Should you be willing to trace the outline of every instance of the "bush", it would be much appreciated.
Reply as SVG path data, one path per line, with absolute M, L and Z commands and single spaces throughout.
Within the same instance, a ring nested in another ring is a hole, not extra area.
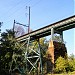
M 56 61 L 55 64 L 56 69 L 55 67 L 55 72 L 59 73 L 66 72 L 66 66 L 67 68 L 66 61 L 66 60 L 60 56 Z
M 55 72 L 58 73 L 68 72 L 72 72 L 75 71 L 75 59 L 73 55 L 72 55 L 68 57 L 67 58 L 66 60 L 60 56 L 56 61 L 55 64 Z
M 73 54 L 71 54 L 68 58 L 68 65 L 69 71 L 73 72 L 74 70 L 75 72 L 75 59 Z

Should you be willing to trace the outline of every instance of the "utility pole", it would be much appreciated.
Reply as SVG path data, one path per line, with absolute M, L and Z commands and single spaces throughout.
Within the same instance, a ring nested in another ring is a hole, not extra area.
M 1 27 L 3 23 L 4 22 L 0 22 L 0 34 L 1 34 Z M 1 35 L 0 35 L 0 36 L 1 36 Z
M 30 5 L 29 7 L 29 11 L 28 20 L 28 24 L 27 25 L 19 23 L 20 22 L 16 22 L 14 19 L 13 30 L 13 36 L 15 33 L 14 28 L 15 30 L 15 24 L 18 24 L 29 28 L 27 28 L 28 30 L 28 34 L 30 31 Z
M 1 38 L 1 27 L 3 23 L 4 22 L 0 22 L 0 40 Z M 1 45 L 1 41 L 0 43 Z
M 3 22 L 0 22 L 0 34 L 1 32 L 1 27 Z
M 30 30 L 30 5 L 29 8 L 29 17 L 28 28 L 28 34 Z
M 13 39 L 15 36 L 15 29 L 14 31 L 15 27 L 15 21 L 14 19 L 13 28 Z

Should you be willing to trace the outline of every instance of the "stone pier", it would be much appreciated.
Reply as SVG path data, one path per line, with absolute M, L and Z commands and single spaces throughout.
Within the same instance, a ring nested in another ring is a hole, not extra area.
M 66 47 L 64 43 L 61 43 L 61 42 L 51 41 L 49 42 L 49 46 L 47 52 L 48 57 L 47 57 L 49 60 L 47 62 L 49 62 L 47 68 L 48 68 L 48 72 L 51 71 L 53 72 L 55 66 L 54 65 L 55 65 L 55 62 L 59 56 L 60 56 L 64 58 L 66 58 L 66 55 L 67 55 L 67 50 L 66 50 Z M 52 67 L 52 70 L 49 70 L 50 67 Z M 49 63 L 53 63 L 49 65 Z M 50 62 L 49 61 L 50 61 Z M 53 65 L 53 66 L 52 65 Z

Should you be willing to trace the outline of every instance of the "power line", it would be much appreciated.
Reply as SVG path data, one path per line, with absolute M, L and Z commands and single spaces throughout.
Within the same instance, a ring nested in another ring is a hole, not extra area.
M 13 16 L 18 12 L 23 9 L 24 6 L 30 2 L 32 1 L 30 0 L 25 3 L 19 8 L 13 12 L 8 16 L 9 20 L 6 22 L 10 22 L 10 20 L 12 16 L 10 15 L 13 15 Z M 40 3 L 41 0 L 37 1 L 34 5 L 30 6 L 33 7 L 39 3 Z M 9 12 L 10 12 L 12 8 L 8 11 Z M 15 9 L 17 7 L 16 5 Z M 18 2 L 19 3 L 22 1 Z M 14 8 L 13 7 L 13 9 L 14 9 Z M 13 13 L 14 13 L 15 14 L 13 14 Z
M 14 20 L 13 31 L 14 33 L 15 24 L 17 24 L 23 26 L 28 27 L 28 34 L 30 30 L 30 5 L 29 7 L 29 17 L 28 24 L 25 24 L 27 25 L 17 22 Z
M 21 10 L 22 10 L 24 6 L 30 2 L 32 0 L 30 0 L 25 3 L 19 8 L 13 12 L 8 16 L 9 19 L 13 16 L 10 16 L 16 14 L 16 13 Z M 9 9 L 8 13 L 10 11 Z M 7 20 L 9 21 L 11 20 Z M 13 14 L 13 13 L 14 13 L 15 14 Z
M 9 16 L 9 19 L 5 22 L 9 23 L 11 20 L 12 16 Z M 30 0 L 28 1 L 21 6 L 22 9 L 23 5 L 27 4 L 32 0 Z M 13 13 L 12 15 L 14 15 Z
M 0 45 L 1 43 L 1 27 L 3 23 L 4 22 L 0 22 Z
M 40 3 L 42 0 L 40 0 L 38 1 L 30 7 L 32 7 L 32 8 Z
M 20 4 L 22 1 L 19 2 L 15 5 L 17 6 L 11 7 L 7 12 L 3 13 L 5 14 L 8 13 L 6 14 L 10 13 L 10 11 L 17 7 L 19 4 L 20 6 Z M 11 2 L 12 2 L 12 1 L 11 0 Z
M 22 9 L 24 9 L 25 4 L 26 5 L 32 1 L 30 0 L 24 3 L 22 6 L 13 12 L 8 16 L 8 19 L 7 22 L 10 22 L 11 19 L 12 18 L 12 15 L 14 16 L 14 15 L 16 15 L 17 12 L 21 11 Z M 31 6 L 32 8 L 41 2 L 41 0 L 38 1 L 36 3 Z M 15 8 L 18 7 L 16 6 Z M 13 8 L 13 9 L 15 9 Z M 14 13 L 14 14 L 13 14 Z M 18 16 L 18 15 L 17 16 Z

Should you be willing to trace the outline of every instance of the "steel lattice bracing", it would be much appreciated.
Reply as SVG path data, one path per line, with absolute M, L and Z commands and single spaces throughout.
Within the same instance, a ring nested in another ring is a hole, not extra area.
M 30 35 L 27 39 L 27 48 L 25 53 L 26 67 L 26 73 L 29 74 L 33 71 L 35 70 L 33 69 L 37 70 L 37 67 L 41 68 L 40 69 L 41 74 L 42 72 L 42 66 L 41 53 L 39 52 L 41 52 L 40 48 L 40 44 L 39 39 L 37 40 L 36 41 L 35 45 L 32 45 L 32 41 L 30 41 Z M 36 50 L 35 46 L 38 45 L 38 48 Z M 38 64 L 40 61 L 40 65 L 39 67 Z M 30 66 L 29 67 L 29 65 L 30 65 Z
M 37 64 L 40 63 L 40 67 L 39 65 L 40 70 L 39 73 L 40 71 L 42 75 L 42 66 L 41 53 L 40 44 L 39 39 L 42 37 L 46 36 L 51 35 L 52 39 L 50 40 L 53 40 L 53 34 L 55 33 L 59 33 L 63 41 L 63 31 L 73 28 L 75 28 L 75 15 L 73 16 L 72 16 L 63 20 L 57 22 L 49 25 L 45 27 L 39 29 L 31 32 L 28 34 L 26 34 L 20 37 L 16 38 L 18 42 L 23 42 L 27 41 L 26 52 L 25 53 L 26 67 L 26 72 L 29 73 L 30 73 L 34 70 L 32 69 L 36 69 L 37 71 L 37 66 L 38 68 Z M 31 44 L 31 42 L 35 41 L 33 40 L 37 40 L 38 45 L 38 49 L 36 50 L 35 51 L 35 46 L 32 47 Z M 29 69 L 28 70 L 29 66 L 27 65 L 31 65 L 31 68 Z M 34 55 L 31 54 L 34 53 Z M 35 60 L 35 62 L 32 61 Z M 35 59 L 36 57 L 36 61 Z
M 25 63 L 24 62 L 25 65 L 23 67 L 23 73 L 27 75 L 32 75 L 30 74 L 34 71 L 37 71 L 35 72 L 39 75 L 40 74 L 42 74 L 42 66 L 41 53 L 40 40 L 39 42 L 40 39 L 33 40 L 29 40 L 31 39 L 30 36 L 27 38 L 22 42 L 20 43 L 22 44 L 19 49 L 22 49 L 23 46 L 25 49 L 23 54 Z M 11 67 L 12 69 L 12 64 L 13 62 L 17 63 L 16 58 L 15 60 L 15 55 L 13 52 L 12 61 L 12 62 L 10 66 L 10 71 L 12 70 Z M 16 67 L 14 68 L 17 69 L 15 68 L 21 69 L 19 68 L 18 67 L 18 63 Z M 16 42 L 15 45 L 18 45 Z M 35 43 L 35 44 L 32 43 L 36 42 Z
M 15 53 L 13 53 L 12 60 L 10 63 L 10 71 L 9 69 L 10 72 L 16 69 L 18 69 L 21 73 L 22 75 L 22 73 L 28 75 L 32 75 L 30 74 L 34 71 L 37 71 L 35 72 L 39 75 L 40 74 L 42 74 L 42 65 L 41 54 L 41 50 L 40 43 L 39 39 L 38 39 L 31 41 L 30 39 L 30 35 L 29 37 L 24 40 L 26 41 L 21 42 L 21 47 L 20 45 L 19 49 L 23 49 L 24 48 L 23 52 L 24 50 L 23 54 L 24 62 L 24 64 L 22 68 L 22 70 L 20 70 L 19 65 L 17 62 L 15 55 Z M 12 68 L 14 62 L 16 65 L 13 70 Z M 18 46 L 18 42 L 16 42 L 15 45 Z M 35 44 L 32 43 L 35 42 Z M 37 46 L 37 47 L 36 48 L 36 46 Z

